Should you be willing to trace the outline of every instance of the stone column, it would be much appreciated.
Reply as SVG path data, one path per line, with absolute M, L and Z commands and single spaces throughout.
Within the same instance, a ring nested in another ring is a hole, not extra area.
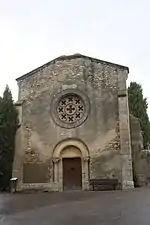
M 62 157 L 59 162 L 59 166 L 58 164 L 59 168 L 59 180 L 58 185 L 58 189 L 61 193 L 63 190 L 63 163 L 62 159 L 63 161 Z
M 58 190 L 59 182 L 59 165 L 60 159 L 58 158 L 54 158 L 52 159 L 54 164 L 54 169 L 53 167 L 54 170 L 54 174 L 53 172 L 54 176 L 54 191 L 57 191 Z
M 82 164 L 82 189 L 85 190 L 89 190 L 89 164 L 88 166 L 89 161 L 89 157 L 85 157 L 84 159 L 83 157 Z
M 118 83 L 119 88 L 118 93 L 118 102 L 119 114 L 119 118 L 120 138 L 121 155 L 122 177 L 122 189 L 129 189 L 134 187 L 133 179 L 132 166 L 132 162 L 131 145 L 130 136 L 129 115 L 128 100 L 126 84 L 127 77 L 128 75 L 128 71 L 121 71 L 119 72 Z

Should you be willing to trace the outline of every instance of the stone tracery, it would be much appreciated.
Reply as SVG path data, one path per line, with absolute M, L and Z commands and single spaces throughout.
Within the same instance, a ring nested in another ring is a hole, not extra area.
M 63 122 L 68 123 L 73 123 L 78 121 L 83 117 L 85 110 L 85 106 L 83 101 L 80 96 L 76 95 L 77 94 L 73 94 L 71 95 L 63 96 L 60 100 L 57 107 L 57 111 L 59 119 Z

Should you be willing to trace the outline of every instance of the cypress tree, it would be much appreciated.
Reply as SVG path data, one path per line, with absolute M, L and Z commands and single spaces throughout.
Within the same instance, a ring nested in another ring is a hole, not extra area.
M 135 82 L 131 82 L 129 87 L 128 88 L 129 107 L 130 113 L 134 115 L 134 116 L 138 118 L 141 126 L 143 137 L 143 142 L 144 148 L 148 148 L 148 147 L 150 143 L 150 123 L 147 111 L 148 107 L 148 105 L 147 98 L 144 98 L 143 95 L 143 90 L 141 85 Z
M 0 184 L 1 188 L 5 189 L 8 187 L 10 178 L 11 178 L 12 172 L 12 166 L 14 157 L 15 145 L 15 136 L 18 126 L 18 118 L 17 111 L 13 103 L 12 95 L 10 90 L 8 86 L 6 86 L 6 88 L 3 94 L 3 98 L 1 98 L 0 103 Z

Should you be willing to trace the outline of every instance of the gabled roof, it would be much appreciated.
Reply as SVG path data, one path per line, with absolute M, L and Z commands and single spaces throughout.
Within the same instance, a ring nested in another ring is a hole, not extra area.
M 108 64 L 108 65 L 116 67 L 122 69 L 127 70 L 129 73 L 129 69 L 128 67 L 113 63 L 109 62 L 94 58 L 80 54 L 74 54 L 72 55 L 64 55 L 54 59 L 43 65 L 27 73 L 16 79 L 16 81 L 18 81 L 24 79 L 29 76 L 30 76 L 35 73 L 50 65 L 55 63 L 57 61 L 69 60 L 70 59 L 82 58 L 91 60 L 91 61 L 99 63 L 99 62 L 103 64 Z

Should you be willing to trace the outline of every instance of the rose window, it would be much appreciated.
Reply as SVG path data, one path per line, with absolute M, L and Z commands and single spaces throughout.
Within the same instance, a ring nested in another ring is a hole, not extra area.
M 73 94 L 75 95 L 65 96 L 62 98 L 60 100 L 57 107 L 57 111 L 59 119 L 63 122 L 66 123 L 70 124 L 78 121 L 83 117 L 85 110 L 85 106 L 83 101 L 82 98 L 77 95 Z

